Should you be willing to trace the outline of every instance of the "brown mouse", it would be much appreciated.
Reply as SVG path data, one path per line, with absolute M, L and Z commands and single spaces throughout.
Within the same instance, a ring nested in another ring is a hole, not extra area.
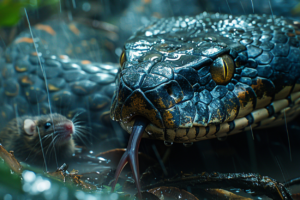
M 76 127 L 73 122 L 62 115 L 55 113 L 51 115 L 31 116 L 24 116 L 11 120 L 7 125 L 0 133 L 0 140 L 5 149 L 9 151 L 13 151 L 16 158 L 20 161 L 36 166 L 44 166 L 44 157 L 42 151 L 40 140 L 41 137 L 47 167 L 56 166 L 56 156 L 59 166 L 68 160 L 70 160 L 75 150 L 75 143 L 73 137 Z M 56 148 L 54 153 L 53 145 Z

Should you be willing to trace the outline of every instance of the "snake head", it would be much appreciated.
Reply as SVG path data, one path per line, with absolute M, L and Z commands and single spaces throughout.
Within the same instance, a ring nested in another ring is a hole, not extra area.
M 117 79 L 117 88 L 112 102 L 111 113 L 112 119 L 119 121 L 123 127 L 130 133 L 135 119 L 141 116 L 147 118 L 151 123 L 146 127 L 145 137 L 177 142 L 191 142 L 214 137 L 221 137 L 234 132 L 243 131 L 245 127 L 251 125 L 256 126 L 258 122 L 271 116 L 275 112 L 265 108 L 275 100 L 283 99 L 294 92 L 293 88 L 300 74 L 298 67 L 299 63 L 291 63 L 300 53 L 298 47 L 299 43 L 289 37 L 286 33 L 276 32 L 272 24 L 266 17 L 256 16 L 234 16 L 203 13 L 195 17 L 181 17 L 158 20 L 140 30 L 126 42 L 120 61 L 121 69 Z M 294 70 L 295 74 L 291 75 L 284 73 L 288 68 Z M 281 25 L 287 27 L 288 22 L 286 21 Z M 257 22 L 249 23 L 249 19 Z M 265 24 L 259 27 L 257 23 Z M 274 20 L 280 21 L 280 17 Z M 295 32 L 296 28 L 290 28 Z

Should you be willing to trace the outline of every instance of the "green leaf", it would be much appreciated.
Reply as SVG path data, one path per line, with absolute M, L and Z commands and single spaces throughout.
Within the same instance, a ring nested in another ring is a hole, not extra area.
M 14 173 L 13 174 L 10 168 L 9 168 L 7 164 L 3 162 L 1 158 L 0 159 L 0 186 L 4 186 L 12 190 L 14 190 L 20 193 L 22 192 L 22 185 L 20 176 Z
M 291 11 L 292 14 L 295 15 L 300 13 L 300 3 L 298 3 Z
M 31 9 L 37 9 L 40 7 L 45 6 L 49 6 L 55 4 L 60 3 L 60 0 L 4 0 L 0 2 L 0 27 L 3 26 L 12 26 L 16 24 L 17 24 L 24 14 L 24 8 Z
M 115 187 L 115 190 L 113 191 L 117 192 L 121 192 L 122 191 L 122 187 L 118 182 Z M 111 187 L 109 186 L 103 185 L 104 189 L 103 188 L 103 192 L 107 192 L 110 193 L 111 189 Z

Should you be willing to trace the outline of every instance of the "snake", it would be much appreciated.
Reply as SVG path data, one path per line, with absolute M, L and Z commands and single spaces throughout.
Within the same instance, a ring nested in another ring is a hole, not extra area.
M 141 195 L 137 153 L 141 137 L 164 141 L 166 145 L 181 143 L 188 145 L 201 140 L 224 137 L 255 128 L 266 128 L 283 124 L 293 119 L 299 114 L 300 106 L 300 27 L 299 22 L 276 16 L 251 14 L 237 16 L 226 14 L 204 12 L 194 16 L 184 16 L 158 19 L 139 29 L 126 41 L 120 59 L 120 66 L 103 64 L 98 55 L 87 53 L 82 48 L 89 48 L 97 43 L 97 34 L 91 34 L 84 25 L 67 24 L 61 27 L 52 21 L 32 27 L 37 37 L 33 38 L 29 31 L 22 33 L 5 52 L 1 61 L 1 96 L 5 96 L 0 101 L 1 117 L 6 118 L 16 110 L 21 114 L 30 110 L 50 112 L 45 84 L 43 80 L 47 80 L 53 109 L 62 109 L 66 113 L 75 113 L 80 109 L 89 109 L 90 123 L 104 127 L 109 114 L 111 119 L 119 122 L 122 128 L 131 134 L 127 149 L 120 161 L 112 188 L 113 191 L 124 165 L 130 163 L 140 199 Z M 45 72 L 38 69 L 42 62 Z M 73 55 L 74 48 L 78 50 L 77 55 Z M 39 44 L 37 49 L 33 47 L 35 42 Z M 59 31 L 62 39 L 57 39 Z M 71 46 L 65 45 L 67 40 Z M 56 47 L 57 42 L 62 48 Z
M 142 196 L 139 181 L 139 176 L 137 151 L 141 137 L 162 140 L 168 145 L 174 142 L 188 145 L 194 142 L 219 137 L 224 137 L 255 128 L 266 128 L 286 123 L 296 117 L 300 110 L 300 55 L 299 42 L 300 36 L 299 23 L 282 17 L 263 15 L 246 15 L 236 16 L 225 14 L 203 12 L 196 16 L 184 16 L 159 19 L 140 29 L 124 43 L 124 49 L 120 59 L 121 69 L 117 76 L 116 89 L 112 102 L 111 111 L 111 118 L 119 122 L 126 131 L 132 134 L 125 154 L 121 159 L 115 175 L 116 180 L 111 190 L 113 190 L 119 175 L 126 162 L 130 163 L 140 200 Z

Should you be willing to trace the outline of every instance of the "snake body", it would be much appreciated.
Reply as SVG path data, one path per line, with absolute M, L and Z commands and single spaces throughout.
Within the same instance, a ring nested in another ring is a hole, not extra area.
M 278 125 L 292 119 L 299 114 L 300 92 L 300 51 L 299 46 L 300 32 L 298 23 L 281 17 L 262 15 L 252 15 L 234 16 L 225 14 L 211 13 L 205 12 L 193 17 L 185 16 L 160 19 L 140 29 L 125 43 L 123 53 L 121 57 L 121 70 L 118 75 L 117 86 L 111 109 L 111 118 L 121 122 L 122 127 L 130 133 L 135 120 L 141 117 L 147 118 L 151 123 L 146 127 L 143 137 L 162 140 L 169 142 L 188 143 L 211 138 L 222 137 L 255 128 L 264 128 Z

